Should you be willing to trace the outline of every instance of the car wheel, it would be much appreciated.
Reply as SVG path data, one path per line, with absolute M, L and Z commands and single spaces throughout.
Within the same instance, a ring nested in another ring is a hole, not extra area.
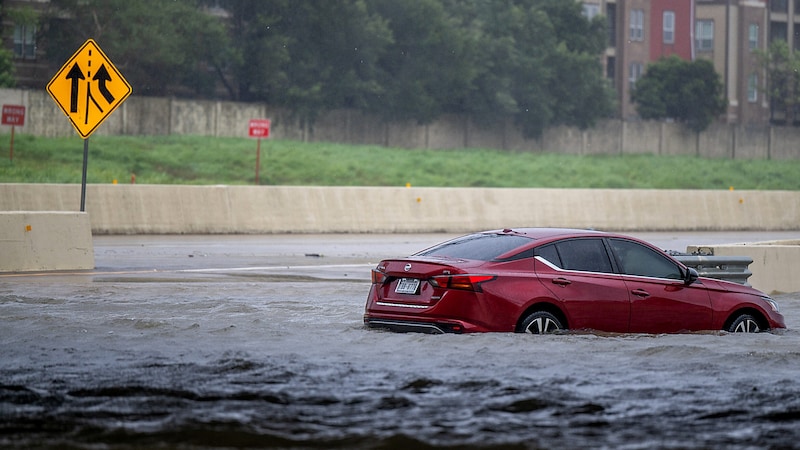
M 749 314 L 742 314 L 735 319 L 728 328 L 728 332 L 737 332 L 756 333 L 761 331 L 759 324 L 755 317 Z
M 546 311 L 536 311 L 527 317 L 521 324 L 520 331 L 524 333 L 537 334 L 549 334 L 564 329 L 564 327 L 559 319 L 554 315 Z

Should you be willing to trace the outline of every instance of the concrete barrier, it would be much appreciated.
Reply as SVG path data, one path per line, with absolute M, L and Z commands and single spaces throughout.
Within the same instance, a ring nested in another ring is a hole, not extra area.
M 0 212 L 0 272 L 17 272 L 94 269 L 94 254 L 89 214 L 76 212 L 44 212 L 12 211 L 10 212 Z
M 405 233 L 428 232 L 463 233 L 486 229 L 527 226 L 592 228 L 619 231 L 658 231 L 741 230 L 774 231 L 800 229 L 800 191 L 725 191 L 576 189 L 346 187 L 240 186 L 87 185 L 86 213 L 79 213 L 81 186 L 52 184 L 0 184 L 0 212 L 0 238 L 0 271 L 22 271 L 86 269 L 94 267 L 91 234 L 215 234 L 324 233 Z M 800 244 L 796 242 L 702 247 L 721 256 L 752 256 L 750 283 L 763 291 L 800 292 L 800 281 L 791 270 L 800 267 Z
M 311 233 L 395 233 L 438 232 L 456 233 L 504 227 L 545 226 L 588 228 L 625 231 L 758 230 L 762 231 L 795 230 L 800 226 L 800 192 L 787 191 L 557 189 L 371 187 L 223 186 L 130 185 L 87 185 L 86 210 L 90 215 L 92 232 L 96 234 Z M 80 206 L 80 186 L 51 184 L 0 184 L 0 211 L 78 211 Z
M 797 275 L 797 271 L 800 266 L 800 240 L 785 240 L 750 243 L 715 245 L 705 245 L 689 246 L 686 251 L 692 253 L 698 252 L 718 256 L 745 256 L 753 259 L 750 268 L 752 275 L 748 282 L 754 287 L 770 294 L 796 292 L 800 291 L 800 279 Z

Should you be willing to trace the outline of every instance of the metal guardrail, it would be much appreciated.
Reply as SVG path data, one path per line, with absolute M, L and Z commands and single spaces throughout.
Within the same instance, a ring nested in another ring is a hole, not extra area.
M 689 254 L 670 251 L 669 253 L 676 259 L 688 267 L 691 267 L 697 270 L 700 276 L 719 279 L 738 283 L 743 285 L 750 286 L 747 280 L 753 274 L 749 269 L 749 265 L 753 262 L 752 258 L 745 256 L 718 256 L 702 254 Z

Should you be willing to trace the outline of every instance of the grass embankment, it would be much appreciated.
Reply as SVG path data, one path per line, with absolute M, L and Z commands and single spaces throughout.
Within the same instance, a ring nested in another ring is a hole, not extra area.
M 456 150 L 416 150 L 323 143 L 309 143 L 270 139 L 261 141 L 261 163 L 259 179 L 261 185 L 385 186 L 475 187 L 621 188 L 690 189 L 713 189 L 800 190 L 800 161 L 706 159 L 684 156 L 627 155 L 607 156 L 583 156 L 476 149 Z M 93 136 L 89 142 L 87 183 L 129 183 L 134 173 L 138 184 L 212 184 L 245 185 L 254 184 L 257 141 L 246 138 L 217 138 L 192 136 L 142 137 L 116 136 Z M 79 137 L 47 138 L 16 134 L 12 162 L 8 150 L 0 159 L 0 183 L 80 183 L 83 158 L 83 142 Z M 10 134 L 0 134 L 0 148 L 9 149 Z

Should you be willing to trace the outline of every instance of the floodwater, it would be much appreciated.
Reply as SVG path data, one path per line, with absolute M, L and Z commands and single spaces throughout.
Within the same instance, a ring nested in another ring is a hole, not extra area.
M 0 274 L 0 447 L 105 449 L 152 448 L 338 448 L 375 449 L 426 448 L 559 448 L 667 449 L 688 448 L 761 449 L 800 448 L 800 331 L 800 293 L 775 295 L 790 329 L 743 336 L 718 332 L 669 335 L 570 334 L 545 337 L 511 334 L 440 335 L 400 334 L 364 329 L 361 320 L 369 283 L 369 270 L 381 256 L 401 256 L 439 241 L 443 236 L 399 237 L 372 236 L 316 237 L 95 237 L 96 271 L 49 274 Z

